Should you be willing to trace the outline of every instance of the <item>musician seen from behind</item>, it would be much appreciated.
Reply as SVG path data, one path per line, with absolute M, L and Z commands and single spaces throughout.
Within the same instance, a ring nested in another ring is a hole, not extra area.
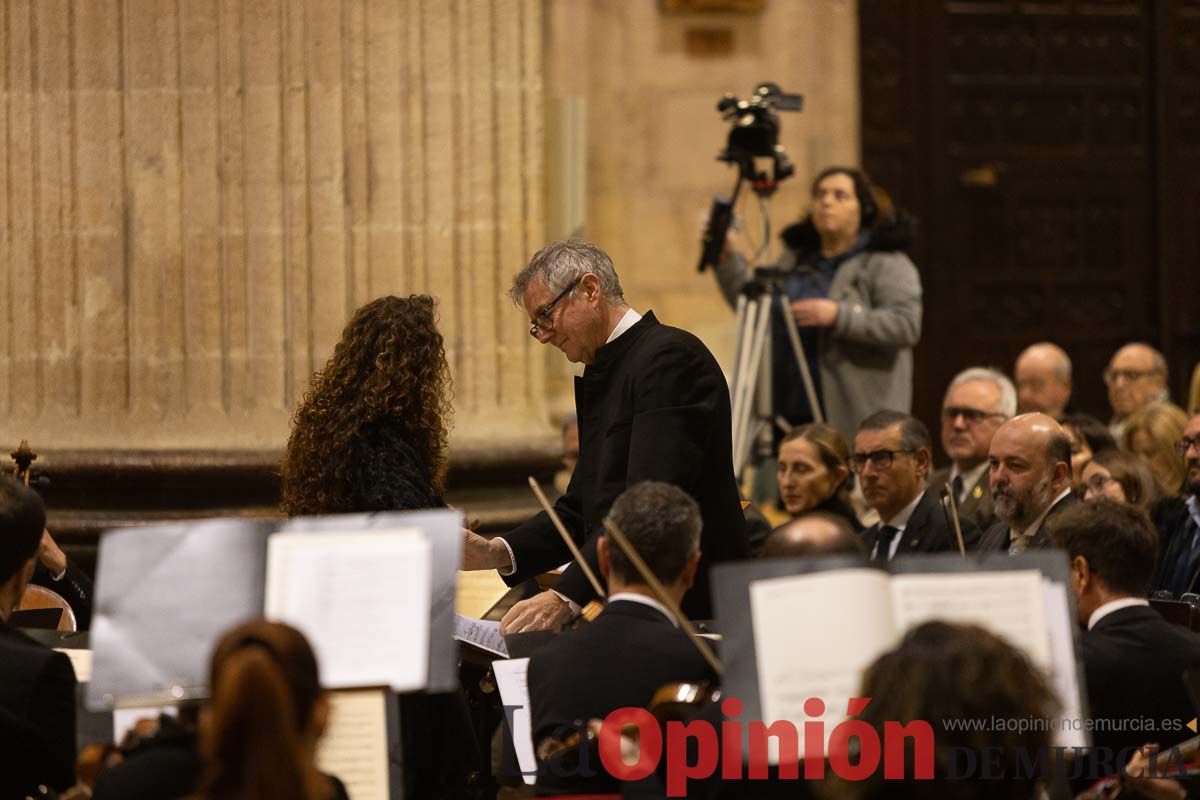
M 1011 554 L 1049 547 L 1047 523 L 1053 516 L 1079 501 L 1071 489 L 1071 457 L 1069 440 L 1060 425 L 1048 415 L 1032 413 L 1018 416 L 1003 424 L 994 435 L 989 451 L 989 480 L 993 504 L 998 521 L 985 532 L 979 546 L 981 551 L 1005 551 Z
M 867 503 L 879 513 L 880 521 L 863 532 L 863 540 L 871 560 L 885 562 L 899 555 L 957 550 L 957 535 L 942 508 L 939 492 L 926 486 L 930 463 L 931 438 L 925 425 L 910 415 L 885 409 L 871 415 L 860 424 L 850 462 L 851 468 L 858 474 Z M 961 523 L 965 547 L 971 548 L 978 540 L 979 530 L 965 518 Z
M 1016 413 L 1017 395 L 1012 382 L 998 370 L 982 367 L 972 367 L 961 372 L 953 378 L 944 397 L 941 415 L 941 443 L 951 462 L 951 466 L 935 471 L 930 478 L 930 488 L 940 495 L 947 483 L 951 484 L 960 516 L 969 519 L 983 531 L 996 522 L 988 482 L 988 454 L 992 438 L 999 427 Z
M 1184 725 L 1196 715 L 1183 678 L 1185 670 L 1200 669 L 1200 635 L 1164 619 L 1146 600 L 1154 578 L 1157 535 L 1144 511 L 1103 498 L 1093 503 L 1078 504 L 1057 516 L 1050 526 L 1052 542 L 1069 557 L 1079 622 L 1085 629 L 1080 646 L 1090 713 L 1095 723 L 1092 729 L 1093 746 L 1108 748 L 1116 755 L 1107 761 L 1123 765 L 1137 748 L 1150 741 L 1168 749 L 1193 735 Z M 1154 727 L 1144 727 L 1143 720 L 1151 720 Z
M 1162 556 L 1155 583 L 1155 590 L 1166 590 L 1177 596 L 1190 592 L 1196 592 L 1200 584 L 1200 413 L 1192 416 L 1176 446 L 1176 451 L 1185 468 L 1183 499 L 1163 508 L 1156 521 L 1162 545 Z
M 556 794 L 616 792 L 619 784 L 605 772 L 593 745 L 585 757 L 577 749 L 560 747 L 577 722 L 603 718 L 620 707 L 648 707 L 656 691 L 668 683 L 716 681 L 716 674 L 683 630 L 674 614 L 658 598 L 615 541 L 605 534 L 597 538 L 598 567 L 608 582 L 609 596 L 603 612 L 593 622 L 566 632 L 533 653 L 528 672 L 533 740 L 539 761 L 538 792 Z M 609 516 L 676 603 L 683 601 L 695 580 L 701 556 L 701 508 L 687 493 L 666 483 L 647 481 L 630 486 L 612 505 Z M 577 766 L 584 757 L 595 776 L 588 779 Z
M 75 730 L 76 679 L 69 659 L 26 636 L 7 624 L 34 572 L 45 523 L 45 509 L 37 493 L 8 477 L 0 477 L 0 797 L 42 796 L 39 785 L 62 791 L 73 785 L 76 749 Z
M 651 310 L 641 315 L 628 306 L 610 257 L 593 243 L 566 240 L 544 246 L 515 278 L 509 295 L 529 314 L 531 335 L 540 343 L 558 348 L 570 362 L 586 364 L 583 376 L 574 380 L 580 440 L 579 459 L 565 494 L 556 501 L 554 509 L 595 570 L 596 546 L 604 516 L 622 490 L 645 479 L 675 484 L 697 501 L 702 522 L 701 557 L 693 589 L 684 600 L 683 611 L 694 618 L 711 618 L 707 567 L 716 562 L 745 558 L 749 554 L 744 519 L 732 464 L 730 396 L 724 374 L 706 347 L 693 334 L 660 323 Z M 544 511 L 502 537 L 489 540 L 464 532 L 464 569 L 497 569 L 511 586 L 568 561 L 572 555 Z M 596 596 L 577 564 L 565 570 L 554 589 L 516 604 L 501 622 L 505 633 L 555 628 Z
M 798 223 L 784 229 L 781 236 L 786 249 L 776 267 L 787 272 L 784 287 L 826 420 L 850 439 L 859 420 L 881 407 L 910 411 L 913 395 L 913 349 L 921 338 L 922 288 L 918 271 L 905 252 L 912 240 L 911 221 L 905 214 L 896 212 L 887 196 L 858 168 L 830 167 L 820 172 L 812 183 L 810 212 Z M 773 409 L 793 425 L 814 421 L 782 316 L 773 315 Z M 754 273 L 736 233 L 727 238 L 726 254 L 715 271 L 722 290 L 731 306 Z

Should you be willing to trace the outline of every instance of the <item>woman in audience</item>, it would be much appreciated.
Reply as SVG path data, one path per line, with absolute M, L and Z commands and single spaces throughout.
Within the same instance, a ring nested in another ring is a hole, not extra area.
M 317 744 L 327 725 L 329 708 L 321 688 L 315 656 L 307 641 L 296 629 L 280 623 L 256 620 L 239 625 L 223 636 L 216 646 L 211 662 L 210 683 L 213 698 L 199 739 L 204 766 L 200 796 L 210 799 L 265 800 L 269 798 L 293 798 L 297 800 L 330 800 L 348 797 L 340 780 L 320 773 L 315 762 Z
M 1158 482 L 1160 492 L 1165 498 L 1179 494 L 1185 478 L 1185 465 L 1175 449 L 1175 444 L 1182 436 L 1188 422 L 1188 415 L 1181 409 L 1170 402 L 1154 403 L 1129 417 L 1121 443 L 1123 449 L 1138 456 L 1151 470 Z
M 852 436 L 858 422 L 881 407 L 909 411 L 912 397 L 912 349 L 920 339 L 922 312 L 922 288 L 918 271 L 905 252 L 912 240 L 911 219 L 895 210 L 889 198 L 857 168 L 831 167 L 822 170 L 812 183 L 810 212 L 798 223 L 784 229 L 781 234 L 786 250 L 776 267 L 786 273 L 783 285 L 799 333 L 818 398 L 828 422 L 845 436 Z M 772 319 L 774 411 L 795 426 L 814 420 L 781 313 Z M 751 256 L 735 233 L 727 238 L 727 251 L 715 271 L 725 297 L 733 306 L 742 287 L 753 278 Z
M 845 519 L 859 532 L 862 527 L 852 509 L 849 498 L 852 487 L 851 476 L 847 463 L 850 453 L 845 441 L 835 428 L 822 424 L 808 424 L 795 428 L 784 437 L 780 445 L 777 466 L 777 476 L 782 500 L 789 514 L 794 518 L 811 511 L 827 511 Z
M 381 297 L 358 310 L 346 327 L 327 365 L 313 376 L 312 383 L 296 413 L 282 468 L 283 509 L 290 515 L 411 509 L 440 506 L 445 477 L 450 378 L 441 335 L 437 329 L 433 298 L 415 294 L 409 298 Z
M 858 697 L 872 699 L 859 717 L 876 730 L 883 742 L 886 723 L 928 722 L 933 731 L 933 779 L 914 780 L 914 747 L 904 747 L 904 779 L 885 779 L 882 766 L 864 781 L 834 783 L 832 797 L 871 800 L 878 798 L 957 800 L 977 799 L 1030 800 L 1036 796 L 1036 779 L 1018 764 L 1020 756 L 1035 757 L 1051 745 L 1050 721 L 1057 712 L 1057 701 L 1045 676 L 1024 654 L 999 637 L 979 627 L 934 621 L 925 623 L 909 631 L 894 649 L 882 655 L 866 670 Z M 993 730 L 985 722 L 996 718 L 1043 723 L 1019 729 Z M 962 772 L 964 750 L 974 753 L 976 768 L 968 773 Z M 981 720 L 986 727 L 974 728 L 967 721 Z
M 1135 456 L 1118 450 L 1107 450 L 1095 455 L 1084 470 L 1085 501 L 1090 502 L 1105 498 L 1121 503 L 1131 505 L 1148 512 L 1159 498 L 1157 482 L 1145 464 Z
M 1083 471 L 1096 453 L 1116 449 L 1117 445 L 1108 427 L 1091 415 L 1079 413 L 1065 415 L 1060 423 L 1071 444 L 1072 488 L 1077 495 L 1082 496 L 1084 492 Z

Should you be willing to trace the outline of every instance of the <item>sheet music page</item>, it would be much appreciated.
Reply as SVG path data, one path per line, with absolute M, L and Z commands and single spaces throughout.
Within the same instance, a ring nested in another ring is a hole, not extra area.
M 387 690 L 382 688 L 331 691 L 327 695 L 331 705 L 330 724 L 319 743 L 317 755 L 317 766 L 323 772 L 336 776 L 345 784 L 348 795 L 356 800 L 390 800 L 387 728 Z
M 466 642 L 505 658 L 509 656 L 507 646 L 503 637 L 500 632 L 500 622 L 475 619 L 456 613 L 454 639 Z
M 277 533 L 269 538 L 267 550 L 267 582 L 265 612 L 268 617 L 292 624 L 304 633 L 315 650 L 325 687 L 340 688 L 387 685 L 400 692 L 423 688 L 427 683 L 431 585 L 431 547 L 423 533 L 415 529 L 389 531 L 310 533 Z
M 90 649 L 53 648 L 58 652 L 67 656 L 70 661 L 78 683 L 86 683 L 90 681 L 92 672 L 93 654 Z
M 1061 704 L 1060 718 L 1064 721 L 1053 733 L 1055 746 L 1087 747 L 1087 736 L 1080 722 L 1083 718 L 1077 668 L 1074 632 L 1077 622 L 1072 613 L 1068 596 L 1069 588 L 1067 584 L 1055 582 L 1043 576 L 1044 604 L 1046 615 L 1051 666 L 1050 675 L 1052 685 Z M 1079 723 L 1078 731 L 1073 727 Z
M 511 716 L 513 729 L 511 733 L 519 767 L 523 774 L 525 784 L 532 785 L 536 782 L 537 765 L 532 737 L 530 701 L 527 680 L 529 658 L 496 660 L 492 666 L 502 703 L 506 707 L 519 706 Z
M 927 621 L 936 619 L 954 623 L 972 623 L 988 629 L 1024 651 L 1037 666 L 1050 670 L 1050 661 L 1041 572 L 1036 570 L 976 571 L 960 573 L 897 574 L 892 578 L 891 589 L 897 630 L 905 631 Z
M 823 699 L 826 740 L 836 724 L 846 717 L 847 701 L 858 693 L 862 670 L 896 641 L 897 633 L 890 610 L 889 575 L 879 570 L 860 568 L 752 581 L 749 590 L 761 706 L 764 722 L 791 720 L 801 731 L 803 722 L 819 719 L 803 712 L 804 701 L 813 697 Z M 777 759 L 772 738 L 772 760 Z
M 495 570 L 478 570 L 466 572 L 462 571 L 457 572 L 456 607 L 457 613 L 469 617 L 480 619 L 503 598 L 510 589 Z

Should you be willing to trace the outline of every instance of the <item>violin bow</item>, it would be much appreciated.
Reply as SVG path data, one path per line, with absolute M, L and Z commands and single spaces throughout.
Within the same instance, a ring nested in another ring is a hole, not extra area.
M 566 529 L 561 520 L 548 501 L 534 477 L 529 476 L 528 481 L 531 488 L 573 556 L 597 594 L 603 599 L 607 596 L 605 590 L 587 562 L 582 553 Z
M 676 602 L 669 595 L 659 580 L 650 570 L 639 554 L 616 524 L 606 517 L 603 522 L 606 531 L 635 567 L 644 581 L 652 590 L 660 602 L 673 612 L 678 620 L 682 629 L 689 635 L 693 643 L 718 676 L 724 674 L 723 666 L 709 645 L 699 634 L 692 623 L 684 614 Z
M 944 484 L 943 492 L 947 500 L 949 514 L 957 541 L 957 545 L 960 553 L 965 559 L 965 549 L 957 503 L 957 499 L 950 482 Z

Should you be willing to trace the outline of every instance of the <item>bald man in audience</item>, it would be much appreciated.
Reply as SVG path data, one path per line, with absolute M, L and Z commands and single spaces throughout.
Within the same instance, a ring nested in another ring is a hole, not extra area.
M 1034 413 L 1015 417 L 1000 427 L 993 438 L 989 451 L 989 481 L 993 504 L 998 521 L 984 533 L 977 549 L 984 551 L 1005 551 L 1011 554 L 1049 547 L 1047 522 L 1055 515 L 1078 501 L 1071 491 L 1070 441 L 1057 421 L 1044 414 Z
M 1025 349 L 1016 359 L 1014 372 L 1017 394 L 1017 408 L 1020 413 L 1041 412 L 1058 420 L 1062 418 L 1069 403 L 1072 391 L 1072 364 L 1066 352 L 1057 345 L 1049 342 L 1039 342 Z
M 844 517 L 823 511 L 805 513 L 773 530 L 764 542 L 760 551 L 760 558 L 791 558 L 831 555 L 867 556 L 867 551 L 860 537 Z
M 999 427 L 1016 413 L 1017 399 L 1016 391 L 1011 381 L 997 370 L 983 367 L 972 367 L 961 372 L 952 380 L 944 398 L 941 417 L 941 444 L 952 462 L 950 466 L 934 471 L 929 480 L 930 488 L 940 496 L 947 482 L 951 485 L 961 519 L 970 519 L 982 532 L 996 522 L 989 489 L 987 459 L 992 438 Z
M 1162 353 L 1145 343 L 1135 342 L 1121 347 L 1112 357 L 1104 375 L 1109 401 L 1113 414 L 1109 427 L 1116 441 L 1121 442 L 1129 416 L 1152 404 L 1166 401 L 1168 397 L 1167 385 L 1168 377 L 1167 363 Z
M 39 785 L 62 791 L 74 785 L 76 679 L 69 659 L 39 643 L 7 624 L 11 614 L 17 608 L 34 571 L 45 522 L 45 509 L 38 494 L 8 477 L 0 477 L 0 797 L 43 797 Z

